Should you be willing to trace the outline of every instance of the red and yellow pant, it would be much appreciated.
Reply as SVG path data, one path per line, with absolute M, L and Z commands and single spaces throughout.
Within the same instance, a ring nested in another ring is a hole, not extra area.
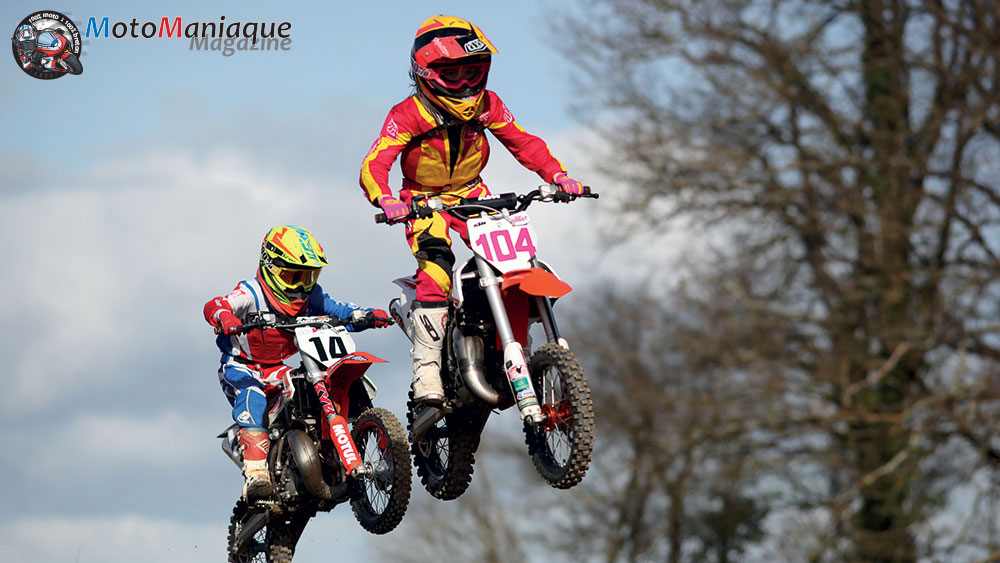
M 466 222 L 447 213 L 436 213 L 432 216 L 407 222 L 405 232 L 407 241 L 418 263 L 415 279 L 417 284 L 417 301 L 426 306 L 439 306 L 445 303 L 451 287 L 451 273 L 455 264 L 455 257 L 451 248 L 452 240 L 450 232 L 455 231 L 468 247 L 469 243 Z M 400 198 L 408 204 L 413 196 L 420 194 L 440 196 L 446 205 L 458 204 L 461 198 L 481 197 L 490 194 L 487 186 L 480 181 L 463 186 L 446 188 L 448 191 L 405 189 L 400 192 Z

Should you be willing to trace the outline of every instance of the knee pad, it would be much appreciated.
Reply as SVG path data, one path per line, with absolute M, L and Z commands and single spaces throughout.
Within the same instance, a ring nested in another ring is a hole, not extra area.
M 414 255 L 419 260 L 429 261 L 435 264 L 441 268 L 447 273 L 451 272 L 455 263 L 455 256 L 449 244 L 446 240 L 433 237 L 426 237 L 420 236 L 417 242 L 417 251 Z
M 250 387 L 239 389 L 236 394 L 236 398 L 233 404 L 233 418 L 241 428 L 258 429 L 263 430 L 263 425 L 264 417 L 267 405 L 267 399 L 265 393 L 260 389 L 256 387 Z

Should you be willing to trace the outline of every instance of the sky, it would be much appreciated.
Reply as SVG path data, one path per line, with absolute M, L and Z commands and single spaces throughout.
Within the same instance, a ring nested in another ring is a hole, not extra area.
M 573 176 L 588 184 L 587 120 L 570 109 L 574 94 L 549 25 L 556 2 L 380 2 L 377 11 L 366 2 L 224 2 L 118 3 L 95 1 L 38 4 L 16 0 L 0 4 L 0 22 L 11 35 L 21 19 L 42 8 L 64 12 L 84 31 L 90 18 L 142 22 L 162 19 L 291 22 L 290 51 L 222 53 L 189 50 L 187 39 L 85 38 L 82 75 L 44 81 L 25 75 L 10 57 L 0 70 L 0 231 L 7 257 L 0 281 L 7 303 L 0 310 L 0 352 L 6 361 L 7 380 L 0 398 L 0 421 L 6 433 L 0 464 L 0 559 L 7 563 L 61 561 L 114 563 L 223 560 L 228 520 L 243 479 L 222 451 L 215 436 L 233 421 L 216 376 L 219 354 L 201 312 L 205 302 L 255 274 L 261 237 L 275 224 L 301 224 L 314 232 L 332 261 L 319 280 L 332 297 L 382 309 L 397 292 L 390 280 L 412 273 L 414 266 L 400 227 L 377 226 L 358 185 L 359 166 L 391 106 L 409 95 L 408 56 L 414 32 L 423 19 L 441 12 L 477 22 L 498 49 L 488 82 L 510 107 L 520 125 L 545 139 Z M 532 208 L 541 253 L 571 285 L 582 286 L 596 266 L 622 270 L 619 254 L 601 252 L 593 226 L 598 201 Z M 330 560 L 331 555 L 377 560 L 376 538 L 363 531 L 345 504 L 311 522 L 298 546 L 296 561 Z M 391 361 L 368 372 L 381 390 L 375 402 L 401 417 L 410 375 L 407 341 L 396 328 L 357 334 L 357 347 Z M 541 182 L 493 141 L 494 153 L 484 176 L 494 192 L 527 191 Z M 426 495 L 415 478 L 413 495 Z

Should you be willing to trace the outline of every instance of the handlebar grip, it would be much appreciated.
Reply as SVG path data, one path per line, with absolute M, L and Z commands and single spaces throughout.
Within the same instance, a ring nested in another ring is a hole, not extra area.
M 379 224 L 386 223 L 387 221 L 385 213 L 377 213 L 374 217 L 376 223 Z
M 248 332 L 253 329 L 259 327 L 253 323 L 249 324 L 240 325 L 234 328 L 230 335 L 235 335 L 242 334 Z M 224 334 L 222 326 L 214 326 L 213 329 L 215 334 L 219 335 Z

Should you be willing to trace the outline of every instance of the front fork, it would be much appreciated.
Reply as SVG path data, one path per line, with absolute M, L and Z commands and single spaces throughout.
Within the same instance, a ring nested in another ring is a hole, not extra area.
M 522 345 L 516 341 L 503 300 L 500 285 L 502 280 L 495 273 L 492 267 L 482 258 L 476 254 L 475 258 L 480 278 L 480 285 L 486 295 L 493 317 L 503 351 L 503 366 L 521 415 L 521 419 L 531 424 L 541 423 L 544 419 L 530 376 Z M 558 333 L 548 300 L 542 297 L 538 303 L 547 337 L 552 342 L 559 338 Z
M 306 379 L 313 385 L 320 403 L 322 412 L 327 422 L 330 438 L 335 446 L 347 475 L 353 476 L 356 470 L 363 472 L 362 464 L 358 450 L 349 429 L 347 420 L 337 412 L 330 397 L 325 380 L 326 373 L 320 364 L 305 354 L 302 354 L 302 361 L 306 371 Z

